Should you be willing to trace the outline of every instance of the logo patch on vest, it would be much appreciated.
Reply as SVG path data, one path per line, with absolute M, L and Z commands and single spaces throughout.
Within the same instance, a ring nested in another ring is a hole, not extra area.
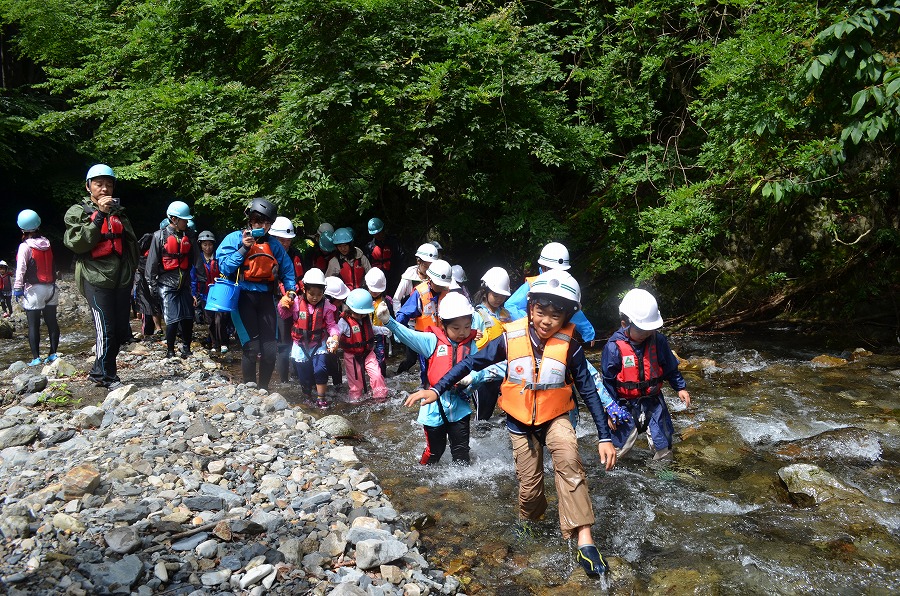
M 516 373 L 520 375 L 524 373 L 524 367 L 520 365 L 517 365 L 514 370 L 515 370 Z
M 436 352 L 436 356 L 447 356 L 449 352 L 448 351 L 448 346 L 444 345 L 439 345 L 437 348 Z
M 352 333 L 360 333 L 360 326 L 358 325 L 353 325 L 351 329 L 352 331 Z
M 624 368 L 634 368 L 636 365 L 634 356 L 629 355 L 623 357 L 622 364 Z
M 307 318 L 307 313 L 305 312 L 300 312 L 298 315 L 298 319 L 301 320 L 306 320 Z

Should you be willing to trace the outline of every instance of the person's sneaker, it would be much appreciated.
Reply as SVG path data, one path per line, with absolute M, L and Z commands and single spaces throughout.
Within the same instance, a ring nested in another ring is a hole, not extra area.
M 176 358 L 177 356 L 176 352 L 173 350 L 167 350 L 167 353 L 166 358 L 170 359 L 172 358 Z
M 28 366 L 35 366 L 39 365 L 43 362 L 41 358 L 37 357 L 28 363 Z
M 123 382 L 117 380 L 112 382 L 105 385 L 106 388 L 111 391 L 119 388 L 123 386 Z
M 184 359 L 188 358 L 192 355 L 192 351 L 188 348 L 186 347 L 182 347 L 180 351 L 180 357 Z
M 328 408 L 330 404 L 328 400 L 323 396 L 318 396 L 316 399 L 316 404 L 319 408 L 324 409 Z
M 593 577 L 597 577 L 608 572 L 609 568 L 594 544 L 589 544 L 578 547 L 576 558 L 578 562 L 584 570 L 587 575 Z
M 55 353 L 51 353 L 53 354 L 48 355 L 45 362 L 49 364 L 53 362 L 58 359 L 58 355 Z
M 226 346 L 222 346 L 220 351 L 222 354 L 226 354 L 228 352 L 229 348 Z

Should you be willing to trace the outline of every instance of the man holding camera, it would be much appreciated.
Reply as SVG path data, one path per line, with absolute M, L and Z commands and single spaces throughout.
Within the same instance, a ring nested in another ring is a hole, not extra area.
M 112 169 L 106 164 L 96 164 L 87 171 L 85 187 L 90 197 L 68 209 L 64 217 L 65 227 L 64 244 L 76 254 L 75 277 L 78 287 L 89 303 L 95 324 L 96 340 L 95 350 L 96 360 L 88 376 L 98 385 L 112 389 L 121 385 L 116 366 L 116 358 L 122 345 L 130 341 L 132 334 L 130 323 L 132 285 L 138 261 L 137 240 L 131 224 L 117 198 L 113 197 L 116 178 Z
M 242 375 L 244 383 L 256 382 L 260 388 L 267 389 L 275 367 L 277 354 L 276 329 L 275 289 L 279 281 L 287 288 L 295 288 L 295 275 L 293 262 L 277 238 L 270 236 L 269 231 L 277 216 L 277 207 L 267 199 L 254 198 L 245 210 L 247 225 L 245 229 L 232 232 L 223 239 L 216 252 L 220 273 L 230 279 L 236 279 L 240 287 L 237 310 L 231 312 L 232 320 L 242 348 Z M 259 363 L 259 374 L 257 378 L 257 359 Z

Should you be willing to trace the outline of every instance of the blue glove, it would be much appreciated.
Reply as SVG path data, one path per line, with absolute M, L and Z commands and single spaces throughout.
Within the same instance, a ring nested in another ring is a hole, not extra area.
M 626 423 L 631 421 L 631 416 L 626 409 L 613 402 L 607 406 L 606 410 L 609 417 L 612 422 L 617 425 L 621 423 Z
M 16 302 L 20 302 L 21 300 L 24 296 L 24 289 L 22 288 L 14 288 L 12 293 L 16 301 Z

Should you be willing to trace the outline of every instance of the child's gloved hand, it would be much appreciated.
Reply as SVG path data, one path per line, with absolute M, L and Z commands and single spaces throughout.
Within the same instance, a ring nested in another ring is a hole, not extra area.
M 292 305 L 292 300 L 289 295 L 285 294 L 279 301 L 279 306 L 285 309 L 290 309 Z
M 326 341 L 326 348 L 329 353 L 334 353 L 337 349 L 339 345 L 338 337 L 332 334 Z
M 382 301 L 376 309 L 375 313 L 378 319 L 383 323 L 387 322 L 390 318 L 390 314 L 389 309 L 385 301 Z
M 16 301 L 16 302 L 20 302 L 21 300 L 24 296 L 24 289 L 22 288 L 14 288 L 12 294 Z
M 471 385 L 480 383 L 484 375 L 483 371 L 473 371 L 458 381 L 457 385 L 463 388 L 469 387 Z
M 631 420 L 631 416 L 626 409 L 625 409 L 614 402 L 608 405 L 606 409 L 609 418 L 613 424 L 627 423 Z

